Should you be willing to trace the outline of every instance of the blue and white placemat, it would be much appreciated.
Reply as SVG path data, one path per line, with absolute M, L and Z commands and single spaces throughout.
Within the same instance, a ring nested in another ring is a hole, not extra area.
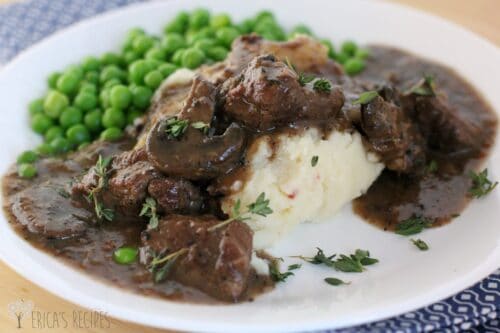
M 379 333 L 456 332 L 477 332 L 500 333 L 500 269 L 484 280 L 452 297 L 412 312 L 378 322 L 337 330 L 336 333 L 361 333 L 365 332 Z M 31 0 L 0 6 L 0 65 L 7 62 L 22 50 L 59 29 L 80 20 L 112 9 L 141 1 L 142 0 Z

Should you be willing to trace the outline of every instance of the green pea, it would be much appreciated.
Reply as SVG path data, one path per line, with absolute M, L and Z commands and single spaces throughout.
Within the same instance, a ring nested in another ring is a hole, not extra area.
M 92 132 L 95 133 L 101 130 L 102 124 L 101 125 L 102 112 L 98 109 L 97 109 L 87 113 L 84 117 L 84 123 L 87 128 Z
M 105 67 L 104 67 L 100 74 L 100 82 L 103 83 L 112 79 L 117 79 L 121 81 L 121 80 L 125 78 L 125 72 L 115 65 L 109 65 Z
M 113 254 L 113 258 L 115 262 L 119 264 L 126 265 L 131 264 L 137 260 L 138 254 L 138 250 L 137 248 L 129 247 L 122 247 L 117 249 L 116 249 Z
M 224 46 L 229 47 L 230 47 L 233 40 L 237 38 L 240 34 L 239 32 L 236 28 L 230 27 L 224 27 L 219 29 L 216 33 L 216 38 L 219 43 Z
M 194 45 L 195 48 L 199 49 L 205 53 L 206 54 L 208 53 L 209 49 L 215 46 L 216 42 L 212 39 L 205 38 L 197 41 Z
M 59 126 L 51 126 L 46 132 L 44 136 L 46 142 L 50 142 L 54 139 L 58 137 L 63 137 L 64 135 L 64 129 Z
M 209 27 L 205 27 L 197 31 L 190 31 L 186 36 L 187 44 L 192 45 L 198 41 L 204 39 L 211 39 L 215 38 L 216 32 L 213 28 Z
M 103 140 L 108 141 L 114 141 L 119 139 L 123 136 L 123 132 L 120 128 L 114 127 L 110 127 L 101 132 L 100 138 Z
M 365 68 L 365 64 L 364 60 L 356 58 L 352 58 L 347 60 L 344 64 L 344 68 L 345 72 L 349 75 L 354 75 L 359 73 Z
M 105 52 L 101 57 L 101 61 L 103 65 L 112 65 L 121 66 L 124 64 L 124 60 L 122 56 L 116 53 L 110 52 Z
M 357 44 L 355 42 L 351 41 L 344 41 L 341 45 L 341 52 L 350 56 L 354 56 L 355 53 L 358 48 Z
M 355 53 L 354 57 L 360 59 L 365 59 L 369 57 L 370 55 L 370 51 L 368 49 L 362 48 L 358 48 Z
M 76 145 L 81 144 L 81 143 L 90 141 L 90 134 L 87 128 L 82 124 L 78 124 L 71 127 L 66 131 L 66 135 L 68 139 L 71 144 Z
M 181 33 L 181 34 L 185 32 L 188 26 L 189 22 L 189 14 L 186 12 L 179 12 L 175 18 L 165 26 L 164 31 L 164 33 Z
M 154 70 L 150 72 L 145 76 L 144 81 L 147 86 L 153 89 L 155 89 L 160 85 L 163 80 L 163 74 L 158 70 Z
M 138 36 L 133 40 L 132 47 L 135 52 L 139 54 L 143 54 L 148 50 L 154 45 L 154 40 L 150 37 L 149 36 L 141 35 L 142 36 Z
M 27 150 L 20 154 L 17 159 L 17 164 L 29 163 L 33 163 L 37 160 L 39 156 L 38 155 L 35 151 L 29 150 Z
M 39 134 L 44 134 L 53 124 L 53 122 L 51 118 L 44 114 L 35 114 L 31 120 L 31 126 L 33 130 L 34 131 Z
M 36 152 L 40 155 L 45 156 L 49 156 L 53 154 L 54 153 L 54 149 L 52 147 L 49 143 L 43 143 L 41 144 L 35 148 Z
M 83 112 L 79 109 L 75 107 L 71 106 L 64 109 L 59 118 L 59 122 L 63 129 L 66 129 L 74 125 L 78 124 L 82 122 L 83 114 Z
M 84 142 L 80 144 L 77 148 L 78 151 L 79 149 L 79 151 L 84 149 L 90 145 L 90 142 Z
M 124 109 L 128 107 L 132 100 L 132 95 L 128 87 L 123 85 L 116 85 L 111 88 L 109 97 L 110 105 L 113 107 L 120 109 Z
M 255 32 L 261 35 L 265 38 L 271 40 L 283 40 L 285 36 L 283 29 L 279 26 L 271 19 L 264 19 L 264 18 L 257 22 L 257 23 L 255 27 Z
M 228 26 L 231 26 L 232 24 L 230 16 L 226 14 L 217 14 L 219 15 L 214 15 L 210 20 L 210 26 L 216 29 Z
M 144 109 L 148 107 L 150 103 L 151 98 L 153 94 L 152 90 L 147 87 L 141 86 L 133 86 L 130 88 L 132 95 L 132 97 L 133 105 L 141 109 Z
M 130 29 L 127 33 L 125 41 L 123 47 L 125 48 L 123 49 L 129 50 L 132 48 L 132 44 L 135 38 L 142 35 L 145 35 L 145 31 L 141 28 L 137 27 Z
M 101 66 L 101 62 L 97 58 L 92 56 L 89 56 L 85 58 L 82 63 L 82 67 L 85 72 L 94 71 L 95 71 L 99 70 Z
M 238 25 L 239 29 L 243 34 L 247 34 L 252 32 L 254 29 L 256 22 L 254 19 L 245 19 Z
M 336 54 L 335 51 L 334 47 L 331 41 L 326 39 L 322 39 L 321 42 L 323 45 L 327 47 L 328 51 L 328 56 L 333 59 L 334 59 Z
M 74 103 L 75 106 L 85 111 L 88 110 L 92 109 L 96 107 L 98 102 L 96 95 L 94 93 L 84 92 L 79 92 L 75 98 Z
M 350 56 L 342 52 L 337 54 L 336 53 L 335 60 L 341 64 L 345 64 L 347 60 L 351 59 L 350 58 Z
M 84 93 L 96 95 L 98 90 L 96 85 L 92 83 L 85 82 L 81 84 L 79 88 L 79 93 Z
M 71 144 L 68 139 L 61 137 L 57 137 L 50 142 L 50 146 L 52 147 L 53 151 L 55 154 L 59 154 L 67 152 L 71 150 Z
M 161 61 L 163 61 L 165 58 L 166 57 L 165 52 L 162 48 L 158 47 L 153 47 L 146 52 L 145 57 L 147 59 L 153 59 Z
M 106 109 L 102 117 L 102 123 L 105 128 L 109 128 L 114 127 L 123 128 L 125 125 L 126 121 L 124 113 L 119 109 L 113 108 L 109 108 L 107 109 Z
M 148 72 L 152 70 L 154 70 L 158 68 L 163 62 L 155 59 L 144 59 L 145 62 L 148 67 Z
M 100 80 L 99 78 L 100 76 L 98 71 L 90 71 L 85 74 L 85 80 L 89 83 L 95 84 L 96 85 L 98 84 Z
M 293 28 L 290 33 L 290 37 L 294 37 L 299 34 L 303 34 L 311 36 L 313 35 L 311 30 L 306 26 L 302 24 L 300 25 L 298 25 Z
M 72 75 L 73 75 L 79 80 L 83 79 L 84 73 L 85 73 L 82 66 L 75 64 L 68 66 L 65 73 Z
M 142 112 L 135 110 L 134 110 L 127 113 L 127 124 L 133 124 L 135 120 L 136 119 L 142 116 L 143 114 Z
M 124 54 L 124 61 L 129 65 L 135 61 L 141 58 L 141 55 L 136 53 L 137 52 L 131 51 L 126 51 Z
M 173 64 L 169 63 L 164 63 L 158 67 L 158 69 L 162 74 L 165 78 L 169 76 L 179 68 Z
M 179 49 L 173 54 L 171 58 L 171 62 L 175 64 L 176 65 L 180 66 L 182 62 L 182 58 L 184 54 L 187 49 Z
M 185 47 L 186 46 L 186 42 L 183 36 L 177 33 L 170 33 L 166 35 L 165 35 L 161 41 L 161 46 L 167 55 L 171 55 L 177 50 Z
M 37 169 L 36 168 L 33 164 L 28 163 L 24 163 L 18 166 L 18 175 L 23 178 L 29 179 L 35 177 L 37 173 Z
M 181 61 L 182 67 L 187 67 L 185 68 L 193 69 L 198 67 L 202 64 L 205 59 L 205 55 L 204 54 L 201 50 L 194 48 L 188 48 L 182 55 Z
M 189 19 L 189 27 L 195 30 L 199 30 L 203 27 L 208 25 L 210 21 L 210 14 L 208 10 L 201 8 L 197 9 L 195 9 L 191 14 L 190 18 Z
M 129 80 L 136 84 L 143 84 L 144 77 L 150 70 L 150 69 L 146 61 L 141 59 L 134 62 L 129 66 Z
M 75 93 L 78 88 L 80 81 L 80 79 L 78 75 L 72 72 L 66 72 L 59 77 L 57 81 L 57 85 L 56 86 L 59 91 L 66 94 L 70 94 Z
M 228 51 L 227 49 L 221 46 L 216 46 L 209 49 L 208 48 L 207 54 L 209 58 L 215 61 L 221 61 L 225 59 L 227 57 Z
M 265 10 L 258 12 L 255 18 L 256 21 L 260 21 L 264 19 L 268 19 L 275 20 L 274 14 L 271 11 Z
M 119 79 L 115 78 L 113 78 L 107 81 L 103 84 L 103 89 L 110 89 L 115 86 L 117 85 L 121 85 L 122 83 Z
M 44 101 L 44 113 L 48 116 L 55 119 L 59 117 L 63 109 L 69 105 L 69 100 L 67 96 L 55 90 L 51 90 L 47 95 Z
M 49 75 L 47 80 L 48 86 L 52 89 L 56 89 L 57 87 L 57 82 L 59 78 L 61 75 L 62 74 L 58 72 L 54 72 Z
M 29 103 L 28 107 L 30 115 L 34 116 L 33 115 L 41 113 L 44 111 L 44 100 L 43 98 L 39 98 L 34 100 Z
M 106 108 L 110 106 L 109 97 L 110 88 L 105 88 L 100 92 L 99 97 L 99 103 L 102 108 Z

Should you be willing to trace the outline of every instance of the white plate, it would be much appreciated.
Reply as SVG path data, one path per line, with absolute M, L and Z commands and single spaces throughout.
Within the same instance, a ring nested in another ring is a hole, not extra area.
M 419 252 L 406 238 L 378 230 L 357 218 L 348 206 L 329 223 L 318 225 L 303 225 L 271 252 L 277 255 L 312 254 L 316 245 L 330 252 L 350 252 L 357 248 L 367 248 L 381 261 L 362 274 L 341 274 L 307 264 L 293 277 L 270 293 L 257 298 L 254 302 L 235 305 L 217 306 L 182 304 L 136 295 L 100 282 L 35 249 L 14 234 L 4 217 L 0 217 L 0 252 L 3 260 L 26 278 L 61 297 L 89 308 L 107 311 L 112 316 L 146 325 L 186 330 L 227 332 L 308 330 L 352 325 L 396 315 L 432 303 L 472 285 L 500 266 L 500 203 L 498 189 L 483 200 L 474 201 L 455 222 L 445 227 L 425 231 L 422 236 L 431 246 L 431 251 Z M 56 34 L 21 54 L 0 73 L 0 134 L 1 138 L 0 169 L 3 173 L 19 152 L 36 144 L 37 137 L 31 133 L 27 123 L 26 103 L 44 92 L 46 75 L 89 54 L 98 54 L 118 47 L 127 29 L 134 26 L 141 26 L 152 32 L 159 32 L 164 24 L 180 10 L 204 6 L 215 12 L 227 11 L 237 20 L 246 17 L 261 9 L 269 8 L 277 14 L 278 19 L 288 27 L 301 22 L 308 24 L 319 35 L 338 41 L 351 38 L 360 42 L 381 43 L 397 46 L 449 65 L 457 70 L 479 89 L 496 110 L 500 110 L 500 50 L 484 40 L 456 26 L 434 17 L 393 4 L 363 1 L 296 1 L 288 0 L 216 1 L 192 0 L 149 3 L 133 6 L 91 19 Z M 493 178 L 500 178 L 498 145 L 487 163 Z M 322 279 L 330 274 L 351 281 L 351 285 L 334 288 L 325 284 Z

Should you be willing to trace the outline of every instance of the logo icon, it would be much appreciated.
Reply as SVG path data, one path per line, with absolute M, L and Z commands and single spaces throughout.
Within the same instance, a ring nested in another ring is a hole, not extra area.
M 22 299 L 16 301 L 9 304 L 8 305 L 8 313 L 10 317 L 17 320 L 17 328 L 20 329 L 21 327 L 21 320 L 27 315 L 32 312 L 34 305 L 32 301 L 26 301 Z

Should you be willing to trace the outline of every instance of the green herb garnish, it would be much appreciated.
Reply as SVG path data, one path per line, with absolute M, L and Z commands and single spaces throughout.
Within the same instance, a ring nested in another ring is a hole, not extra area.
M 433 221 L 427 218 L 419 217 L 412 217 L 402 221 L 396 225 L 395 232 L 400 235 L 407 236 L 417 234 L 423 231 L 424 228 L 428 228 L 432 226 Z
M 320 157 L 316 155 L 312 157 L 311 162 L 311 166 L 314 167 L 317 165 L 319 158 Z
M 438 169 L 438 165 L 437 161 L 433 160 L 431 160 L 427 166 L 426 169 L 426 173 L 435 173 Z
M 152 198 L 148 197 L 143 204 L 141 211 L 139 215 L 140 216 L 145 216 L 149 218 L 149 221 L 147 229 L 150 230 L 157 228 L 158 226 L 159 219 L 157 213 L 157 205 L 156 201 Z
M 89 193 L 87 199 L 94 204 L 94 208 L 97 218 L 100 220 L 104 219 L 110 221 L 114 220 L 114 210 L 104 207 L 102 203 L 98 201 L 98 194 L 107 187 L 108 178 L 108 173 L 107 169 L 111 161 L 111 158 L 105 158 L 104 160 L 100 154 L 97 161 L 93 169 L 97 177 L 98 177 L 97 184 Z
M 349 256 L 341 254 L 338 259 L 334 260 L 336 254 L 331 255 L 329 256 L 325 255 L 323 250 L 317 247 L 317 252 L 314 257 L 310 257 L 298 256 L 298 258 L 313 264 L 323 264 L 327 266 L 343 272 L 363 272 L 363 266 L 371 265 L 378 262 L 378 260 L 374 258 L 371 258 L 369 252 L 365 250 L 357 249 L 354 254 Z
M 153 258 L 149 265 L 149 269 L 152 274 L 153 272 L 155 284 L 160 282 L 163 281 L 170 271 L 177 259 L 182 255 L 188 252 L 189 248 L 182 248 L 177 251 L 164 256 L 157 256 L 153 253 Z
M 469 176 L 472 180 L 472 186 L 469 190 L 469 192 L 472 196 L 476 198 L 480 198 L 488 194 L 497 186 L 498 182 L 493 182 L 487 178 L 488 176 L 488 169 L 484 169 L 484 170 L 477 174 L 473 171 L 469 172 Z
M 178 138 L 183 135 L 187 128 L 189 123 L 188 120 L 185 120 L 179 119 L 175 116 L 168 119 L 167 119 L 166 123 L 165 132 L 172 138 Z
M 344 281 L 337 278 L 332 277 L 328 277 L 323 280 L 330 285 L 335 286 L 337 286 L 345 284 L 350 284 L 350 282 L 344 282 Z
M 332 85 L 330 81 L 324 78 L 318 78 L 314 80 L 313 85 L 313 89 L 316 91 L 320 92 L 324 92 L 328 93 L 331 91 L 332 87 Z
M 299 74 L 298 75 L 298 81 L 301 86 L 304 86 L 309 83 L 313 81 L 314 80 L 314 76 L 310 75 L 306 75 L 306 74 L 301 73 Z
M 210 127 L 211 126 L 207 123 L 203 123 L 205 122 L 198 121 L 191 124 L 192 127 L 201 131 L 205 134 L 208 134 Z
M 268 268 L 269 266 L 269 273 L 272 280 L 276 282 L 283 282 L 290 276 L 294 275 L 295 274 L 291 271 L 300 268 L 300 264 L 289 265 L 288 270 L 284 272 L 280 272 L 279 266 L 279 262 L 283 260 L 282 258 L 273 258 L 269 263 Z
M 269 206 L 270 200 L 265 198 L 265 194 L 266 193 L 262 192 L 255 201 L 247 206 L 247 212 L 241 212 L 241 202 L 238 198 L 232 209 L 232 217 L 208 228 L 208 231 L 212 231 L 224 226 L 236 220 L 244 221 L 250 219 L 252 214 L 261 216 L 265 217 L 268 215 L 273 213 L 273 210 Z
M 431 75 L 425 75 L 422 79 L 404 93 L 407 94 L 413 94 L 421 96 L 435 96 L 435 86 L 434 77 Z
M 423 240 L 419 239 L 411 239 L 412 243 L 419 249 L 422 251 L 427 251 L 429 248 L 427 244 Z
M 360 104 L 361 105 L 365 105 L 369 103 L 375 99 L 380 94 L 376 91 L 374 90 L 372 91 L 368 91 L 364 92 L 359 95 L 358 99 L 355 100 L 351 103 L 354 105 Z
M 291 270 L 295 270 L 301 268 L 302 265 L 300 264 L 291 264 L 293 265 L 289 265 L 288 268 L 289 272 Z

